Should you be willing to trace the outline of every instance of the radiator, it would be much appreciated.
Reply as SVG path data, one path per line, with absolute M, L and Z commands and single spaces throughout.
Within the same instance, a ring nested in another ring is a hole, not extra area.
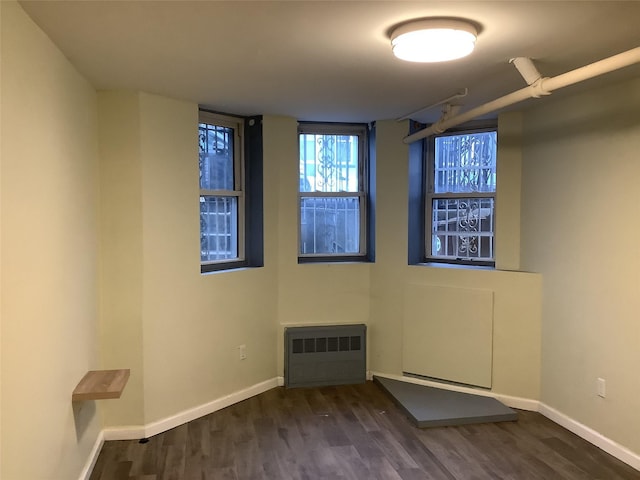
M 285 387 L 300 387 L 338 385 L 362 383 L 366 382 L 366 325 L 362 324 L 348 325 L 289 327 L 285 329 Z

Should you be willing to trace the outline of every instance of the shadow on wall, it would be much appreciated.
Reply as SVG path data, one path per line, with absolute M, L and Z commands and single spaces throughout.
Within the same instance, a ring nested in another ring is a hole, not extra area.
M 535 129 L 525 124 L 526 135 L 524 141 L 525 145 L 533 143 L 548 142 L 559 139 L 564 140 L 568 137 L 597 133 L 603 131 L 622 130 L 637 125 L 637 107 L 640 102 L 640 80 L 634 80 L 631 88 L 627 88 L 627 83 L 599 90 L 599 100 L 596 110 L 591 102 L 585 100 L 590 92 L 580 92 L 572 96 L 559 96 L 550 101 L 533 108 L 531 112 L 536 112 L 540 109 L 549 117 L 547 122 L 539 122 Z M 554 116 L 548 109 L 560 108 L 564 115 Z M 621 91 L 631 92 L 627 95 L 620 95 Z
M 80 442 L 86 433 L 91 422 L 95 419 L 97 414 L 96 401 L 94 400 L 87 400 L 89 401 L 72 402 L 72 407 L 77 441 Z

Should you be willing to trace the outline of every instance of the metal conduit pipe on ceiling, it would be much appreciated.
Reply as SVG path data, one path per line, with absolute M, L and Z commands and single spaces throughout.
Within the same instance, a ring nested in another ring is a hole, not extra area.
M 442 133 L 448 129 L 466 122 L 478 117 L 531 98 L 537 98 L 543 95 L 548 95 L 553 91 L 607 73 L 632 65 L 640 62 L 640 47 L 635 48 L 553 77 L 544 77 L 528 86 L 458 115 L 445 119 L 441 119 L 428 127 L 405 137 L 402 142 L 408 144 L 435 134 Z

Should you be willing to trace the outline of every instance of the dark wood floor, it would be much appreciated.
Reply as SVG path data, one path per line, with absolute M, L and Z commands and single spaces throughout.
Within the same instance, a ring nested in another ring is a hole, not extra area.
M 425 429 L 414 428 L 386 395 L 374 384 L 368 382 L 362 385 L 305 389 L 275 389 L 151 438 L 144 445 L 134 441 L 105 442 L 90 480 L 118 480 L 303 479 L 431 479 L 435 480 L 556 479 L 640 479 L 640 473 L 538 414 L 522 411 L 517 422 Z

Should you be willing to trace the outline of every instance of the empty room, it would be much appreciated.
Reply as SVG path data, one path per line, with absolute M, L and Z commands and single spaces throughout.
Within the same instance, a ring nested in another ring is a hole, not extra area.
M 59 1 L 1 0 L 0 5 L 0 476 L 3 480 L 406 479 L 640 479 L 640 82 L 640 1 Z

